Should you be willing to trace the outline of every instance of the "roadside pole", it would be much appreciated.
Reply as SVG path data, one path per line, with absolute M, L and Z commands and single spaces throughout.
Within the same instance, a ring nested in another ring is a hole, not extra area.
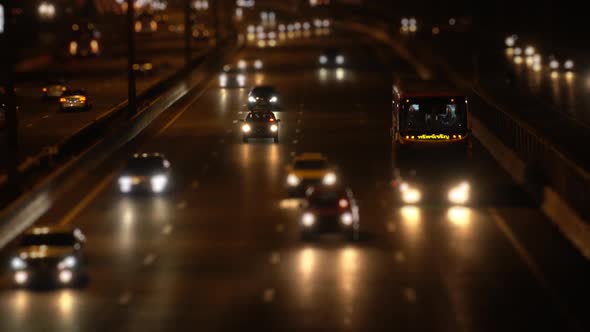
M 215 47 L 218 48 L 219 46 L 219 42 L 221 39 L 220 15 L 221 14 L 220 10 L 220 6 L 221 0 L 214 0 L 213 3 L 214 3 L 213 14 L 214 25 L 215 35 Z
M 136 61 L 135 35 L 135 31 L 134 27 L 135 23 L 135 10 L 134 6 L 135 0 L 127 0 L 127 22 L 128 56 L 128 62 L 127 66 L 128 74 L 128 114 L 130 118 L 135 115 L 137 110 L 136 91 L 136 76 L 133 67 Z
M 4 28 L 3 49 L 6 55 L 4 62 L 5 84 L 4 83 L 6 101 L 5 118 L 7 153 L 7 167 L 8 185 L 11 195 L 15 196 L 18 195 L 21 189 L 18 168 L 19 143 L 18 130 L 18 118 L 16 101 L 14 89 L 15 85 L 15 81 L 16 41 L 16 24 L 15 19 L 12 14 L 12 1 L 4 1 L 4 13 L 5 17 Z
M 192 25 L 191 14 L 191 0 L 185 0 L 185 11 L 184 15 L 185 35 L 185 65 L 187 69 L 190 67 L 192 55 L 191 44 Z

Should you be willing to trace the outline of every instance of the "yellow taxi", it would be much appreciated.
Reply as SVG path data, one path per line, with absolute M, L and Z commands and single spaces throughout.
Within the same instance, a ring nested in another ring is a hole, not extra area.
M 301 197 L 305 196 L 306 190 L 311 187 L 319 185 L 330 186 L 335 185 L 338 181 L 338 177 L 336 173 L 336 167 L 331 164 L 321 153 L 303 153 L 293 159 L 293 163 L 287 166 L 287 175 L 286 182 L 289 195 L 293 197 Z

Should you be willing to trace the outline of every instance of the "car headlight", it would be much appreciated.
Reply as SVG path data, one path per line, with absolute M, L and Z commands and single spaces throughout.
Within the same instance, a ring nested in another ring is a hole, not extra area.
M 277 132 L 278 130 L 278 126 L 274 124 L 270 126 L 270 130 L 273 132 Z
M 468 202 L 470 197 L 470 186 L 468 182 L 463 182 L 451 188 L 448 193 L 448 199 L 451 203 L 456 204 L 464 204 Z
M 273 96 L 270 98 L 270 102 L 273 103 L 274 103 L 278 102 L 278 98 L 277 96 Z
M 421 201 L 422 197 L 422 194 L 419 189 L 412 187 L 408 184 L 404 182 L 400 186 L 400 190 L 402 201 L 407 204 L 415 204 Z
M 242 127 L 242 131 L 245 133 L 247 133 L 251 131 L 251 126 L 248 124 L 244 124 Z
M 220 86 L 225 87 L 227 84 L 227 75 L 225 74 L 221 74 L 219 77 L 219 82 Z
M 60 281 L 63 284 L 67 284 L 71 282 L 73 278 L 73 274 L 72 271 L 68 270 L 63 270 L 59 273 L 58 277 Z
M 254 67 L 257 69 L 261 69 L 263 66 L 263 64 L 261 60 L 256 60 L 254 63 Z
M 308 212 L 307 212 L 303 214 L 302 219 L 302 224 L 306 227 L 312 227 L 315 222 L 315 217 L 312 213 Z
M 256 98 L 254 96 L 250 96 L 249 98 L 248 96 L 248 100 L 250 103 L 254 103 L 256 102 Z
M 350 226 L 351 225 L 353 221 L 353 217 L 351 213 L 349 212 L 345 212 L 347 213 L 343 213 L 340 218 L 341 223 L 346 226 Z
M 236 79 L 239 85 L 241 86 L 245 85 L 245 80 L 246 80 L 245 76 L 240 74 L 240 75 L 237 76 Z
M 243 69 L 242 70 L 247 68 L 247 64 L 246 61 L 242 60 L 239 60 L 237 65 L 239 69 Z
M 322 64 L 326 64 L 328 62 L 328 58 L 324 55 L 321 55 L 319 58 L 319 62 Z
M 26 271 L 17 271 L 14 276 L 14 279 L 17 284 L 21 285 L 27 282 L 28 278 L 28 275 Z
M 12 269 L 17 270 L 25 269 L 27 266 L 26 262 L 22 259 L 19 257 L 14 257 L 11 261 L 11 265 Z
M 65 258 L 60 262 L 58 264 L 58 269 L 62 270 L 66 269 L 70 269 L 75 267 L 77 263 L 77 261 L 75 257 L 73 256 L 69 256 Z
M 336 183 L 337 179 L 336 173 L 330 172 L 323 177 L 322 183 L 325 185 L 333 185 Z
M 151 183 L 152 191 L 156 193 L 159 193 L 163 191 L 167 185 L 168 179 L 165 175 L 154 175 L 156 176 L 152 176 L 150 181 Z
M 287 177 L 287 184 L 290 186 L 294 186 L 292 187 L 299 185 L 299 184 L 301 181 L 297 176 L 293 174 L 289 174 Z
M 338 55 L 335 60 L 336 60 L 336 63 L 341 65 L 342 64 L 344 63 L 344 56 L 340 55 Z
M 120 189 L 123 193 L 126 193 L 130 191 L 132 186 L 133 182 L 132 178 L 129 176 L 121 176 L 118 180 L 119 185 Z

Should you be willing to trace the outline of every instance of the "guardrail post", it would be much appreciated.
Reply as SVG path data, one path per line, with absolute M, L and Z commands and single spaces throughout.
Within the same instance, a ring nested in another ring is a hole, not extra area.
M 135 7 L 134 9 L 135 1 L 133 0 L 127 0 L 127 26 L 128 48 L 128 62 L 127 66 L 128 72 L 128 113 L 130 117 L 135 116 L 137 108 L 136 95 L 136 81 L 135 72 L 132 66 L 136 63 L 135 36 L 134 24 L 135 22 Z
M 4 25 L 3 52 L 5 52 L 6 58 L 4 62 L 5 84 L 4 83 L 6 100 L 5 118 L 7 153 L 7 165 L 8 187 L 11 193 L 17 195 L 20 191 L 20 175 L 18 171 L 19 158 L 18 119 L 14 81 L 17 43 L 15 38 L 16 36 L 16 19 L 13 15 L 13 8 L 12 1 L 4 1 L 4 10 L 5 20 Z

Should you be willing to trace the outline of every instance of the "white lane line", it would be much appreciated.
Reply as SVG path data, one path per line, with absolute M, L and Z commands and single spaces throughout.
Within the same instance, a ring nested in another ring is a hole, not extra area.
M 394 222 L 388 222 L 386 228 L 387 226 L 387 231 L 391 233 L 394 233 L 397 229 L 397 227 Z
M 191 187 L 194 191 L 195 190 L 199 188 L 199 182 L 197 180 L 194 180 L 193 182 L 192 180 Z
M 152 265 L 154 262 L 156 258 L 156 255 L 151 253 L 144 258 L 143 263 L 146 266 Z
M 299 119 L 297 121 L 298 124 L 302 123 L 302 121 L 303 120 Z
M 183 201 L 177 204 L 177 209 L 180 210 L 184 210 L 187 206 L 187 202 L 185 201 Z
M 290 152 L 290 156 L 292 156 L 292 157 L 296 155 L 296 153 L 297 152 L 294 151 Z
M 401 263 L 405 262 L 405 260 L 406 258 L 404 253 L 400 250 L 399 250 L 394 253 L 394 258 L 396 262 Z
M 351 325 L 351 321 L 350 317 L 345 317 L 344 320 L 344 324 L 348 326 L 349 325 Z
M 404 291 L 404 296 L 408 302 L 412 303 L 412 304 L 416 302 L 417 299 L 416 292 L 413 288 L 405 288 Z
M 299 111 L 298 114 L 301 115 L 304 113 L 301 111 Z
M 224 142 L 225 144 L 225 140 L 224 139 L 220 139 L 219 143 L 223 144 Z
M 276 229 L 277 232 L 280 233 L 284 231 L 284 225 L 282 224 L 277 224 Z
M 132 294 L 130 291 L 126 291 L 119 297 L 118 302 L 121 305 L 125 305 L 129 303 L 132 298 Z
M 243 111 L 239 111 L 238 114 L 241 115 L 243 114 Z
M 270 264 L 275 265 L 279 263 L 280 261 L 280 254 L 277 252 L 272 252 L 269 260 Z
M 273 301 L 275 297 L 275 290 L 271 288 L 268 288 L 264 290 L 263 295 L 263 300 L 265 303 L 269 303 Z
M 298 133 L 300 133 L 301 130 L 298 128 L 296 128 L 295 132 Z
M 219 156 L 219 152 L 218 151 L 214 151 L 210 154 L 213 155 L 211 156 L 215 158 Z
M 298 144 L 298 140 L 293 140 L 292 143 L 294 144 Z
M 231 129 L 227 129 L 226 132 L 226 134 L 230 134 L 234 131 Z
M 50 117 L 50 115 L 48 114 L 45 115 L 41 118 L 46 119 Z
M 27 123 L 25 127 L 29 128 L 33 126 L 33 124 L 32 123 L 28 123 L 28 125 Z
M 233 120 L 232 122 L 233 124 L 237 124 L 238 122 L 238 120 Z
M 167 225 L 163 228 L 162 233 L 165 235 L 167 235 L 171 234 L 173 227 L 171 225 Z

